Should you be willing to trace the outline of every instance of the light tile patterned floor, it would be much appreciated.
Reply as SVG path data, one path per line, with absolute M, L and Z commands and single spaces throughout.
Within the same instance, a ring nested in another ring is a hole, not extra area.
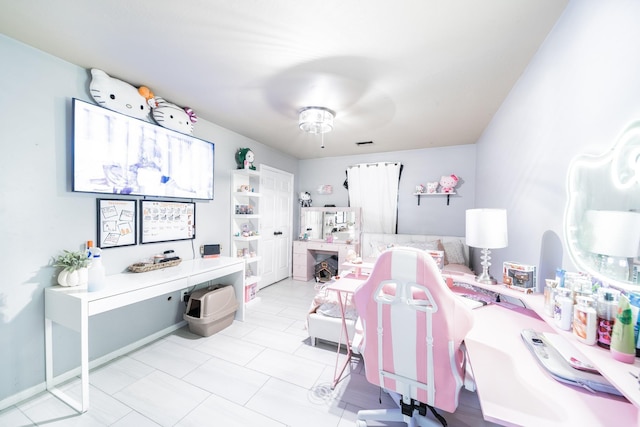
M 321 342 L 315 347 L 311 347 L 305 328 L 305 317 L 314 293 L 314 284 L 287 279 L 259 291 L 257 300 L 247 306 L 245 322 L 238 322 L 216 334 L 206 338 L 190 333 L 186 327 L 94 370 L 90 374 L 91 409 L 81 416 L 49 393 L 44 393 L 0 412 L 0 426 L 10 427 L 44 425 L 48 427 L 87 426 L 143 427 L 154 426 L 205 427 L 211 426 L 234 427 L 258 426 L 263 427 L 339 427 L 354 426 L 357 412 L 361 408 L 395 407 L 391 399 L 366 381 L 361 360 L 353 358 L 350 370 L 334 390 L 330 388 L 336 361 L 336 346 Z M 495 425 L 483 421 L 476 394 L 463 390 L 459 407 L 455 414 L 444 414 L 450 427 L 478 427 Z M 68 394 L 79 397 L 79 379 L 63 385 Z M 370 426 L 399 426 L 399 423 L 375 423 Z

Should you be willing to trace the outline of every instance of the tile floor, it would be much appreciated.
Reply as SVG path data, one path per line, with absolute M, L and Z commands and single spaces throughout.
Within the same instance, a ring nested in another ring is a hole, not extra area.
M 321 342 L 315 347 L 311 346 L 303 323 L 314 292 L 314 282 L 300 282 L 287 279 L 261 290 L 257 299 L 247 306 L 245 322 L 237 322 L 218 333 L 206 338 L 190 333 L 187 327 L 91 371 L 90 378 L 91 409 L 82 416 L 47 392 L 0 412 L 0 426 L 85 426 L 146 427 L 155 426 L 206 427 L 210 426 L 311 427 L 337 427 L 354 426 L 357 412 L 360 408 L 393 407 L 393 403 L 385 393 L 379 405 L 379 389 L 366 381 L 361 360 L 354 358 L 346 375 L 334 390 L 330 388 L 336 360 L 336 346 Z M 444 414 L 450 427 L 475 427 L 496 425 L 483 421 L 476 394 L 463 390 L 460 404 L 455 414 Z M 69 394 L 79 399 L 79 379 L 75 379 L 61 387 Z M 399 426 L 398 422 L 371 426 Z

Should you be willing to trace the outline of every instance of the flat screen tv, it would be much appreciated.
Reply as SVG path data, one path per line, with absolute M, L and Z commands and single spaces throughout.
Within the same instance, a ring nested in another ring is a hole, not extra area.
M 209 142 L 144 121 L 77 99 L 73 99 L 73 135 L 72 139 L 73 163 L 73 191 L 80 192 L 201 199 L 213 200 L 214 166 L 214 144 Z

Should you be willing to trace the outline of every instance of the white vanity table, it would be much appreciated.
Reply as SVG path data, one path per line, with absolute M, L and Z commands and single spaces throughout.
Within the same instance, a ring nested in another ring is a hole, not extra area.
M 310 207 L 301 209 L 301 235 L 306 235 L 306 239 L 293 242 L 293 280 L 310 281 L 314 276 L 315 272 L 316 256 L 322 254 L 337 255 L 339 268 L 346 262 L 348 252 L 353 250 L 356 254 L 360 254 L 360 232 L 361 212 L 360 208 L 336 207 Z
M 88 292 L 86 287 L 66 287 L 56 286 L 45 289 L 45 349 L 46 353 L 45 372 L 47 389 L 80 412 L 87 412 L 89 405 L 89 317 L 113 310 L 158 296 L 181 290 L 186 290 L 198 285 L 214 280 L 224 284 L 233 286 L 239 305 L 235 316 L 235 320 L 244 320 L 244 306 L 243 301 L 245 266 L 244 260 L 240 258 L 221 257 L 212 259 L 200 259 L 184 261 L 177 266 L 143 273 L 123 273 L 107 276 L 107 285 L 105 289 L 95 292 Z M 77 402 L 54 387 L 58 382 L 53 375 L 53 322 L 80 333 L 80 352 L 81 402 Z

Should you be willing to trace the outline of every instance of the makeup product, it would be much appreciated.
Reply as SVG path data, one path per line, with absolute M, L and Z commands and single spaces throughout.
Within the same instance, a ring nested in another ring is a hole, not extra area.
M 573 327 L 573 331 L 575 336 L 579 341 L 588 345 L 595 345 L 597 338 L 597 317 L 596 310 L 594 307 L 595 303 L 594 299 L 588 296 L 577 296 L 577 304 L 574 308 Z
M 554 313 L 555 324 L 561 329 L 568 331 L 571 330 L 573 318 L 573 298 L 572 291 L 567 288 L 559 288 L 557 292 Z
M 614 359 L 626 363 L 634 363 L 635 359 L 635 348 L 632 318 L 632 312 L 628 297 L 622 294 L 619 299 L 616 317 L 611 338 L 610 350 Z
M 601 347 L 608 349 L 610 347 L 612 330 L 615 320 L 615 315 L 617 311 L 618 301 L 620 294 L 618 290 L 610 288 L 601 288 L 598 290 L 597 309 L 598 335 L 597 340 L 597 344 Z

